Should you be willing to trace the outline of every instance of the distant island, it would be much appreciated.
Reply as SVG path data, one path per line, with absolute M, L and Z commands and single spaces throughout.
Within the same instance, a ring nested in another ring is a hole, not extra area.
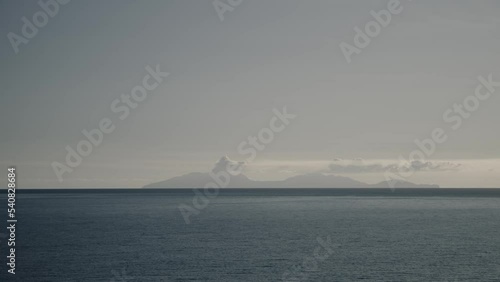
M 369 184 L 358 181 L 348 177 L 319 173 L 309 173 L 295 176 L 279 181 L 261 181 L 253 180 L 242 174 L 234 176 L 230 176 L 228 184 L 224 188 L 390 188 L 389 182 L 384 181 L 374 184 Z M 144 186 L 143 188 L 197 188 L 204 187 L 209 183 L 215 183 L 210 173 L 194 172 Z M 429 184 L 416 184 L 405 181 L 397 181 L 392 188 L 439 188 L 439 185 Z M 224 156 L 219 162 L 224 161 Z

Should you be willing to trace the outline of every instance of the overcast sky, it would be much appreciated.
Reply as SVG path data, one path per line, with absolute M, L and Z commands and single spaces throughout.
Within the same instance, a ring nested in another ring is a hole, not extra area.
M 298 174 L 317 171 L 338 173 L 371 183 L 383 181 L 383 173 L 370 164 L 388 165 L 415 150 L 414 139 L 428 139 L 435 128 L 442 128 L 449 138 L 427 159 L 433 164 L 409 178 L 412 182 L 438 184 L 444 187 L 500 187 L 500 114 L 500 87 L 453 131 L 454 123 L 443 120 L 443 113 L 473 94 L 481 76 L 500 80 L 500 2 L 495 0 L 415 1 L 401 0 L 401 13 L 392 15 L 391 22 L 348 63 L 340 48 L 342 42 L 354 45 L 355 27 L 363 28 L 373 17 L 369 12 L 387 9 L 387 1 L 352 1 L 244 0 L 220 17 L 211 1 L 123 1 L 74 0 L 59 7 L 59 11 L 26 43 L 20 44 L 16 53 L 8 36 L 11 32 L 22 36 L 23 16 L 31 21 L 40 7 L 36 1 L 5 1 L 0 1 L 0 34 L 1 84 L 0 164 L 6 170 L 8 165 L 17 165 L 20 187 L 136 187 L 194 171 L 208 171 L 221 156 L 226 155 L 237 161 L 246 161 L 248 156 L 238 153 L 237 145 L 269 124 L 275 108 L 297 115 L 246 167 L 246 174 L 255 179 L 281 179 Z M 109 118 L 116 128 L 75 168 L 59 182 L 52 166 L 53 162 L 65 163 L 66 146 L 76 147 L 78 142 L 86 139 L 81 130 L 97 129 L 102 118 Z M 142 82 L 147 73 L 145 66 L 157 67 L 170 74 L 123 120 L 109 106 Z M 366 169 L 341 169 L 333 164 L 361 167 Z M 0 180 L 6 184 L 6 173 L 1 173 Z

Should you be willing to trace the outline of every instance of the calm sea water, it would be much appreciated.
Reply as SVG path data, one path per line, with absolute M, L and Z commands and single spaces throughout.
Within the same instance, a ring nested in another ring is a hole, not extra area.
M 251 195 L 221 195 L 211 200 L 208 206 L 195 216 L 189 226 L 185 223 L 178 209 L 180 203 L 191 204 L 194 193 L 190 191 L 182 193 L 35 193 L 18 195 L 17 256 L 16 275 L 6 275 L 6 240 L 0 237 L 1 255 L 0 281 L 213 281 L 282 281 L 283 274 L 287 271 L 307 281 L 500 281 L 500 197 L 363 196 Z M 327 239 L 328 235 L 335 247 L 325 260 L 311 260 L 319 245 L 317 237 Z M 5 203 L 5 194 L 0 201 Z

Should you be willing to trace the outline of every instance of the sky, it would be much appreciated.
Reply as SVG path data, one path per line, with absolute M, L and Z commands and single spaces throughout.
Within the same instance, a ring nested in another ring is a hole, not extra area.
M 406 159 L 418 148 L 414 141 L 432 138 L 434 130 L 441 129 L 447 139 L 415 164 L 415 172 L 406 179 L 416 183 L 438 184 L 442 187 L 500 187 L 500 114 L 500 87 L 495 86 L 487 99 L 482 100 L 464 117 L 453 110 L 454 105 L 474 100 L 475 91 L 481 83 L 478 77 L 500 82 L 500 2 L 493 0 L 420 1 L 401 0 L 398 13 L 393 13 L 389 22 L 348 60 L 341 48 L 343 42 L 355 47 L 356 27 L 363 31 L 374 18 L 371 11 L 388 10 L 388 1 L 265 0 L 219 1 L 109 1 L 87 0 L 58 4 L 58 9 L 36 33 L 17 45 L 12 43 L 12 34 L 23 36 L 23 17 L 33 24 L 33 16 L 43 10 L 37 1 L 0 1 L 0 70 L 1 98 L 0 149 L 1 183 L 7 183 L 7 167 L 17 166 L 19 188 L 85 188 L 138 187 L 195 171 L 209 171 L 222 156 L 246 162 L 244 174 L 256 180 L 274 180 L 311 172 L 333 173 L 372 183 L 384 180 L 384 172 L 392 166 L 403 166 L 400 156 Z M 239 145 L 269 126 L 276 112 L 284 110 L 295 117 L 251 158 L 237 149 Z M 102 141 L 73 168 L 66 162 L 67 146 L 75 150 L 81 140 L 88 140 L 81 131 L 98 129 L 103 119 L 110 121 L 115 130 L 103 134 Z M 130 106 L 125 118 L 115 107 L 126 105 L 121 98 L 143 84 L 149 74 L 147 81 L 155 86 L 142 101 Z M 155 80 L 150 71 L 169 73 Z M 68 169 L 58 176 L 55 165 Z

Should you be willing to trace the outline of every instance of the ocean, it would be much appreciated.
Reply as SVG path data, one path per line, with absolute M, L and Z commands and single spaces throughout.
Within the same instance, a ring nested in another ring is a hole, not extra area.
M 280 281 L 500 281 L 500 190 L 447 189 L 411 190 L 321 189 L 223 190 L 201 208 L 192 207 L 196 194 L 191 190 L 116 190 L 112 191 L 60 190 L 43 191 L 19 189 L 17 193 L 16 212 L 16 275 L 8 274 L 6 264 L 7 243 L 5 237 L 0 237 L 1 258 L 0 281 L 40 282 L 45 281 Z M 190 223 L 186 223 L 179 209 L 181 203 L 198 211 L 189 217 Z M 0 201 L 6 204 L 6 194 L 2 193 Z

